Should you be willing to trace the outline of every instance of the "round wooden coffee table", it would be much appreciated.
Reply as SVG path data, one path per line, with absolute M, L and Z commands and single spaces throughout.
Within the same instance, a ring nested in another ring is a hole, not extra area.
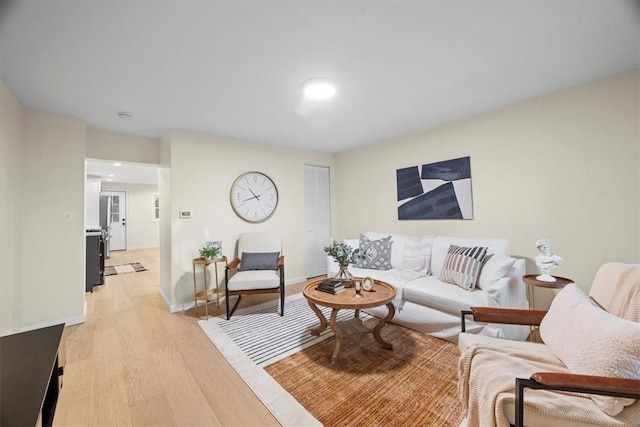
M 334 365 L 338 360 L 343 338 L 355 334 L 372 333 L 374 337 L 383 348 L 393 350 L 393 345 L 382 338 L 380 333 L 385 324 L 391 320 L 395 313 L 395 308 L 391 302 L 396 295 L 395 290 L 392 286 L 384 282 L 375 280 L 372 292 L 362 291 L 362 298 L 355 298 L 356 293 L 354 288 L 349 288 L 335 295 L 316 290 L 316 285 L 327 279 L 322 278 L 311 282 L 304 287 L 303 294 L 308 301 L 309 305 L 320 321 L 320 325 L 310 331 L 313 335 L 319 336 L 329 325 L 336 338 L 336 345 L 331 360 Z M 387 317 L 379 320 L 375 328 L 370 328 L 364 325 L 359 317 L 360 310 L 379 306 L 386 305 L 388 309 Z M 353 319 L 339 322 L 336 320 L 338 311 L 342 309 L 348 309 L 355 310 Z M 317 305 L 332 308 L 329 324 Z

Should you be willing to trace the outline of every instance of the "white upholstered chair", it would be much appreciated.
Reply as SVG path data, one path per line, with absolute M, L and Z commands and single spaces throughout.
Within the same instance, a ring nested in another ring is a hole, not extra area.
M 640 426 L 640 379 L 640 264 L 608 263 L 599 268 L 587 298 L 576 285 L 569 285 L 557 294 L 548 311 L 504 309 L 485 307 L 472 307 L 471 312 L 463 312 L 461 328 L 464 332 L 464 315 L 472 315 L 475 322 L 502 323 L 540 326 L 540 333 L 543 343 L 519 342 L 461 332 L 458 342 L 461 353 L 459 390 L 467 415 L 461 426 L 477 424 L 479 416 L 502 417 L 511 425 L 544 427 L 557 426 Z M 501 406 L 500 410 L 490 405 Z
M 281 253 L 282 249 L 281 236 L 276 233 L 241 233 L 238 240 L 238 256 L 225 268 L 225 295 L 227 320 L 232 316 L 240 301 L 243 294 L 280 293 L 280 316 L 284 315 L 284 258 Z M 234 294 L 238 297 L 233 307 L 230 309 L 229 300 Z

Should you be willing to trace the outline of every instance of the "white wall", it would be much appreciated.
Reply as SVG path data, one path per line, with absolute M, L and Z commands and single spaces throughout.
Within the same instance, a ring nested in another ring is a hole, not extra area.
M 97 179 L 87 179 L 85 186 L 85 228 L 99 228 L 100 226 L 99 198 L 101 186 L 101 180 Z
M 21 194 L 20 187 L 23 156 L 23 110 L 6 86 L 0 80 L 0 335 L 5 335 L 19 330 L 22 304 L 20 288 L 20 260 L 21 244 L 20 233 L 21 229 L 20 200 Z
M 87 127 L 86 148 L 86 157 L 93 159 L 112 160 L 139 163 L 159 164 L 160 160 L 159 147 L 160 141 L 157 139 L 116 133 L 100 129 Z
M 102 190 L 123 191 L 127 192 L 126 222 L 127 226 L 127 250 L 159 247 L 159 222 L 153 220 L 153 196 L 159 194 L 158 186 L 141 184 L 115 183 L 104 182 L 102 185 Z
M 21 253 L 21 329 L 27 329 L 61 321 L 76 322 L 84 321 L 85 281 L 84 175 L 85 139 L 85 126 L 83 121 L 35 111 L 26 110 L 24 119 L 23 170 L 21 182 L 17 183 L 21 194 Z M 70 217 L 67 222 L 63 221 L 63 212 L 70 212 Z
M 235 247 L 238 235 L 243 232 L 278 232 L 282 234 L 285 259 L 285 275 L 288 282 L 305 280 L 304 207 L 304 164 L 311 164 L 334 167 L 334 155 L 245 143 L 186 131 L 172 130 L 164 137 L 171 153 L 165 156 L 170 159 L 171 170 L 170 177 L 171 208 L 170 212 L 172 251 L 170 300 L 173 307 L 193 301 L 192 260 L 198 256 L 198 250 L 206 241 L 219 240 L 223 241 L 223 253 L 231 259 L 235 254 Z M 241 220 L 233 211 L 229 202 L 230 187 L 236 177 L 247 171 L 260 171 L 271 177 L 278 188 L 279 204 L 273 216 L 264 223 L 252 224 Z M 179 219 L 178 211 L 187 209 L 192 211 L 193 219 Z M 167 283 L 167 290 L 163 284 L 163 292 L 169 292 Z
M 351 237 L 368 230 L 420 234 L 499 237 L 509 238 L 513 255 L 528 258 L 527 271 L 535 273 L 536 240 L 542 237 L 551 239 L 553 252 L 564 258 L 565 263 L 552 272 L 557 275 L 573 278 L 583 290 L 589 290 L 596 269 L 606 261 L 638 262 L 640 236 L 638 218 L 640 214 L 640 150 L 638 90 L 640 72 L 633 72 L 549 95 L 415 134 L 338 154 L 338 232 L 335 237 Z M 397 220 L 395 172 L 399 168 L 461 157 L 471 156 L 474 220 L 441 220 L 401 221 Z

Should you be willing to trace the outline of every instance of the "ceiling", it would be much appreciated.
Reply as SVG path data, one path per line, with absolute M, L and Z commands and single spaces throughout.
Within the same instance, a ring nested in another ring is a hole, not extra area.
M 73 1 L 0 1 L 0 77 L 23 107 L 81 118 L 89 126 L 132 135 L 159 137 L 169 128 L 182 128 L 250 142 L 330 152 L 336 152 L 395 137 L 586 82 L 639 68 L 640 1 L 607 0 L 557 1 L 263 1 Z M 338 87 L 337 97 L 327 102 L 306 102 L 301 99 L 300 85 L 314 76 L 332 79 Z M 131 112 L 132 120 L 119 119 L 118 111 Z

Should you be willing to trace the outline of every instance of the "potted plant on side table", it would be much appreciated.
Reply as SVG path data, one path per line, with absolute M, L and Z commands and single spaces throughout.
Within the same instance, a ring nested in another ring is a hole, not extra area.
M 219 254 L 220 250 L 221 249 L 215 246 L 210 246 L 208 247 L 204 247 L 199 250 L 200 257 L 204 258 L 208 260 L 212 260 L 217 258 Z

